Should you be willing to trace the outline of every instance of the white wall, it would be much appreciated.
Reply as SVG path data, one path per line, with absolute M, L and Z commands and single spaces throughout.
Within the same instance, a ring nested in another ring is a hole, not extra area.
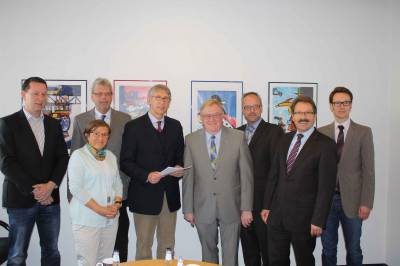
M 169 114 L 182 122 L 186 134 L 190 129 L 190 80 L 244 80 L 245 91 L 256 89 L 267 103 L 267 81 L 319 82 L 318 103 L 318 124 L 322 125 L 332 121 L 327 98 L 332 88 L 338 85 L 348 86 L 355 96 L 352 114 L 354 120 L 370 125 L 373 129 L 376 153 L 376 199 L 371 218 L 364 224 L 362 244 L 366 263 L 393 261 L 399 260 L 395 250 L 399 241 L 390 234 L 397 227 L 388 220 L 398 198 L 393 186 L 388 190 L 388 181 L 398 186 L 395 167 L 397 154 L 391 146 L 395 140 L 388 129 L 397 130 L 399 109 L 393 96 L 400 96 L 395 90 L 395 81 L 399 81 L 392 69 L 392 58 L 396 57 L 395 66 L 399 69 L 399 51 L 392 45 L 391 30 L 396 25 L 398 36 L 399 20 L 391 20 L 391 14 L 398 15 L 399 5 L 391 6 L 391 1 L 230 1 L 226 0 L 180 1 L 176 0 L 164 1 L 125 0 L 117 1 L 52 1 L 48 0 L 32 1 L 1 0 L 0 5 L 0 75 L 2 96 L 0 100 L 0 117 L 13 112 L 20 107 L 19 88 L 21 78 L 37 75 L 50 79 L 87 79 L 90 84 L 98 76 L 114 79 L 166 79 L 172 90 L 173 98 Z M 201 258 L 200 247 L 195 231 L 185 223 L 179 213 L 176 240 L 176 253 L 187 258 Z M 60 246 L 64 265 L 75 264 L 69 217 L 64 199 L 62 206 L 62 226 L 60 238 Z M 35 232 L 29 251 L 28 265 L 39 265 L 40 250 Z M 344 264 L 345 253 L 342 239 L 340 243 L 339 262 Z M 134 231 L 131 231 L 130 257 L 133 258 L 135 240 Z M 320 263 L 320 245 L 319 241 L 315 253 L 318 264 Z M 6 219 L 6 211 L 2 210 L 1 218 Z M 65 192 L 65 182 L 61 188 L 63 196 Z M 388 206 L 388 197 L 394 204 Z M 395 218 L 400 218 L 397 210 Z M 400 44 L 398 37 L 395 43 Z

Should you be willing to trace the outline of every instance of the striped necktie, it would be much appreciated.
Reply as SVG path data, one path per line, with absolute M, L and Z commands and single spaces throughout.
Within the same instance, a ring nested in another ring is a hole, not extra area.
M 247 144 L 249 144 L 253 135 L 255 128 L 251 125 L 247 125 L 245 135 Z
M 287 173 L 289 173 L 292 169 L 294 163 L 296 159 L 297 155 L 298 152 L 301 144 L 301 139 L 303 136 L 303 134 L 297 134 L 297 138 L 296 142 L 291 151 L 288 157 L 287 162 Z
M 212 168 L 215 170 L 216 168 L 217 150 L 216 147 L 215 138 L 217 138 L 213 135 L 211 136 L 210 149 L 210 159 Z

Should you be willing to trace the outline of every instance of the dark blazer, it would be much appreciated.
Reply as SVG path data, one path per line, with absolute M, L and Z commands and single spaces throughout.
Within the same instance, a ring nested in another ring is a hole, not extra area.
M 44 119 L 45 141 L 43 155 L 42 157 L 34 135 L 23 111 L 20 111 L 0 119 L 0 169 L 5 176 L 3 186 L 3 207 L 10 208 L 30 208 L 37 202 L 32 195 L 33 185 L 52 181 L 59 187 L 66 171 L 69 158 L 61 127 L 57 120 L 45 115 Z M 59 188 L 53 190 L 52 196 L 54 200 L 53 204 L 59 204 Z
M 249 148 L 251 153 L 253 162 L 254 180 L 254 190 L 253 211 L 259 212 L 262 208 L 267 178 L 269 172 L 271 167 L 274 156 L 276 152 L 276 147 L 279 140 L 283 135 L 283 130 L 279 126 L 266 122 L 262 118 L 256 130 L 253 135 L 249 144 Z M 246 124 L 238 128 L 240 130 L 245 131 L 246 127 Z
M 329 211 L 330 211 L 331 203 L 335 188 L 337 167 L 336 147 L 335 142 L 315 129 L 300 151 L 289 174 L 286 173 L 287 166 L 286 164 L 289 147 L 292 140 L 296 132 L 287 133 L 280 141 L 277 148 L 277 153 L 274 159 L 274 165 L 276 166 L 271 168 L 268 178 L 264 200 L 264 209 L 270 210 L 268 224 L 277 225 L 283 225 L 286 230 L 296 232 L 309 232 L 311 224 L 324 228 Z
M 165 116 L 165 123 L 162 133 L 159 133 L 152 124 L 148 114 L 142 116 L 127 123 L 123 134 L 120 158 L 120 169 L 131 178 L 128 193 L 128 204 L 131 211 L 142 214 L 151 215 L 158 215 L 161 211 L 165 191 L 170 212 L 178 210 L 181 206 L 179 184 L 179 178 L 168 176 L 162 178 L 158 184 L 152 184 L 147 181 L 148 174 L 153 171 L 161 171 L 168 166 L 183 165 L 183 159 L 184 143 L 182 126 L 179 121 Z M 162 142 L 160 138 L 164 138 Z

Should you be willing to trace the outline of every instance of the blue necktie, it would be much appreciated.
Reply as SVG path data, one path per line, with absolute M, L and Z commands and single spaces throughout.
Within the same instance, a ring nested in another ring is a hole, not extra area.
M 249 125 L 247 125 L 245 135 L 247 144 L 251 143 L 250 142 L 255 129 L 253 126 Z

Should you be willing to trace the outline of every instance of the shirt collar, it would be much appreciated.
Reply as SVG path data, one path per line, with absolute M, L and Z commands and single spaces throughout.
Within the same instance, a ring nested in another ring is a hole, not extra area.
M 247 129 L 248 126 L 252 126 L 254 129 L 255 130 L 256 130 L 262 119 L 261 116 L 258 120 L 253 123 L 248 123 L 246 127 Z
M 28 121 L 32 119 L 35 120 L 42 120 L 44 119 L 44 115 L 42 111 L 39 117 L 39 118 L 34 117 L 34 116 L 23 107 L 23 111 Z
M 165 114 L 160 120 L 158 119 L 149 112 L 148 111 L 148 115 L 152 123 L 155 124 L 159 121 L 163 121 L 161 122 L 163 123 L 165 119 Z
M 335 120 L 335 128 L 336 130 L 338 126 L 341 125 L 343 126 L 346 131 L 348 128 L 349 128 L 351 120 L 349 117 L 347 120 L 341 123 L 340 123 Z
M 209 133 L 206 131 L 205 130 L 207 141 L 209 141 L 212 135 L 213 136 L 214 136 L 219 139 L 221 135 L 222 131 L 222 128 L 220 131 L 214 134 Z
M 95 115 L 96 119 L 100 119 L 101 120 L 103 115 L 106 115 L 106 117 L 104 118 L 109 119 L 111 118 L 111 108 L 109 108 L 109 110 L 104 114 L 100 112 L 95 108 Z
M 306 139 L 314 132 L 315 128 L 316 127 L 311 127 L 311 128 L 304 132 L 298 132 L 297 130 L 296 135 L 297 136 L 298 134 L 302 134 L 303 136 L 302 140 L 303 139 Z

